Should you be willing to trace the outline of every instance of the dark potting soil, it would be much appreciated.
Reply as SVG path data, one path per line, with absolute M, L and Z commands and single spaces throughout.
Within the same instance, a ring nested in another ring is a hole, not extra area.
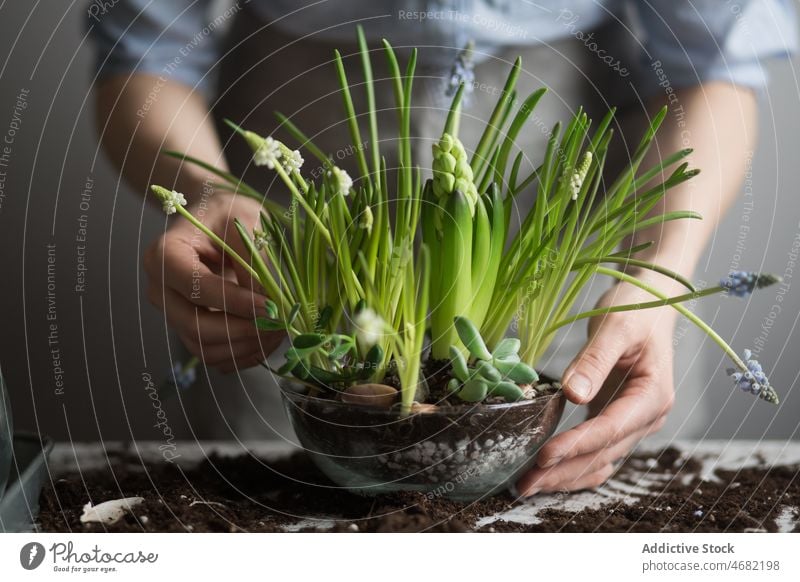
M 268 462 L 248 456 L 232 457 L 213 456 L 187 471 L 171 464 L 142 465 L 138 458 L 121 455 L 112 459 L 113 470 L 94 470 L 66 475 L 46 487 L 42 495 L 39 527 L 42 531 L 183 532 L 281 532 L 288 526 L 297 531 L 372 532 L 460 532 L 474 530 L 478 520 L 510 508 L 516 503 L 508 494 L 469 504 L 453 502 L 430 494 L 399 494 L 367 499 L 336 488 L 319 473 L 306 456 L 299 453 L 285 459 Z M 675 475 L 631 504 L 609 503 L 601 507 L 574 512 L 551 509 L 539 510 L 540 523 L 529 525 L 495 520 L 478 530 L 496 532 L 588 532 L 635 531 L 706 532 L 777 531 L 776 517 L 787 507 L 793 508 L 795 520 L 800 502 L 800 466 L 748 468 L 737 471 L 717 471 L 719 482 L 703 481 L 696 477 L 700 464 L 671 447 L 657 455 L 632 456 L 614 478 L 635 485 L 632 468 L 641 469 L 644 463 L 653 470 Z M 80 523 L 83 504 L 133 496 L 141 496 L 146 500 L 114 525 Z M 325 528 L 316 516 L 330 516 Z M 681 477 L 691 475 L 686 484 Z

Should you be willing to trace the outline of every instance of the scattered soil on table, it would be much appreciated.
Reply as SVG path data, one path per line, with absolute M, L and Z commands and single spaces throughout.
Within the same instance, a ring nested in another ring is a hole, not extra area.
M 408 493 L 371 498 L 354 495 L 336 487 L 320 474 L 305 455 L 299 453 L 281 460 L 269 462 L 249 456 L 231 457 L 214 456 L 186 471 L 174 464 L 142 464 L 138 457 L 119 455 L 112 457 L 113 468 L 66 475 L 44 488 L 38 527 L 43 531 L 187 532 L 286 531 L 383 532 L 458 532 L 474 530 L 477 521 L 512 507 L 516 503 L 508 494 L 469 504 L 453 502 L 430 494 Z M 697 476 L 701 463 L 670 447 L 656 457 L 633 455 L 617 474 L 614 480 L 632 485 L 641 485 L 636 475 L 649 471 L 672 475 L 632 504 L 610 503 L 598 508 L 572 512 L 544 508 L 537 513 L 542 522 L 530 525 L 498 520 L 478 531 L 512 532 L 701 531 L 777 531 L 776 518 L 790 506 L 797 521 L 800 502 L 800 466 L 766 467 L 717 472 L 718 481 L 701 481 Z M 139 495 L 146 500 L 114 525 L 80 523 L 83 504 Z M 331 517 L 320 522 L 320 515 Z

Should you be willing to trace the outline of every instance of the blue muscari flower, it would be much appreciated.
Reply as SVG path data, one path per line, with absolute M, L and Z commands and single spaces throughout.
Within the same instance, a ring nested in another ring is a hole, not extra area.
M 197 376 L 196 372 L 197 358 L 192 358 L 185 363 L 179 361 L 174 363 L 172 370 L 172 376 L 168 382 L 172 384 L 181 390 L 185 390 L 192 386 L 195 381 Z
M 470 41 L 464 49 L 460 52 L 451 66 L 450 75 L 446 91 L 446 97 L 452 97 L 462 82 L 465 85 L 462 100 L 463 105 L 466 105 L 468 101 L 468 96 L 474 89 L 474 82 L 475 78 L 474 71 L 474 65 L 472 57 L 472 51 L 473 43 Z
M 720 281 L 720 286 L 724 288 L 729 294 L 742 298 L 747 296 L 752 293 L 755 289 L 766 287 L 780 281 L 780 278 L 774 275 L 743 271 L 732 271 L 728 276 Z
M 746 349 L 743 354 L 746 367 L 746 371 L 742 371 L 729 368 L 728 372 L 735 384 L 741 390 L 756 395 L 765 400 L 771 403 L 778 404 L 778 398 L 759 362 L 755 359 L 753 359 L 751 350 Z

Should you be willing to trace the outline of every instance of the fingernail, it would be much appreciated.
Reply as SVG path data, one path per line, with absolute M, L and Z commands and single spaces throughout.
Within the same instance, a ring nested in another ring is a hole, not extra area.
M 536 463 L 542 468 L 548 468 L 553 466 L 557 464 L 562 461 L 564 457 L 562 456 L 554 456 L 556 457 L 552 457 L 548 460 L 543 463 Z
M 537 494 L 541 491 L 541 487 L 534 487 L 532 488 L 527 490 L 524 494 L 524 496 L 529 497 L 531 497 Z
M 577 396 L 582 399 L 588 398 L 591 392 L 592 386 L 589 378 L 581 373 L 576 372 L 569 376 L 569 378 L 565 382 L 568 388 Z

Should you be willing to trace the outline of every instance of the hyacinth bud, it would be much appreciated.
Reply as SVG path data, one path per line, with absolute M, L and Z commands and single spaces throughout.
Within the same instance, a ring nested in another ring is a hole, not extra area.
M 433 192 L 442 205 L 444 199 L 456 190 L 463 192 L 470 204 L 470 209 L 473 216 L 478 197 L 477 189 L 474 183 L 474 176 L 465 150 L 461 141 L 445 132 L 439 141 L 433 145 Z
M 358 224 L 359 228 L 365 229 L 370 233 L 374 222 L 374 218 L 373 213 L 370 206 L 366 205 L 362 213 Z

